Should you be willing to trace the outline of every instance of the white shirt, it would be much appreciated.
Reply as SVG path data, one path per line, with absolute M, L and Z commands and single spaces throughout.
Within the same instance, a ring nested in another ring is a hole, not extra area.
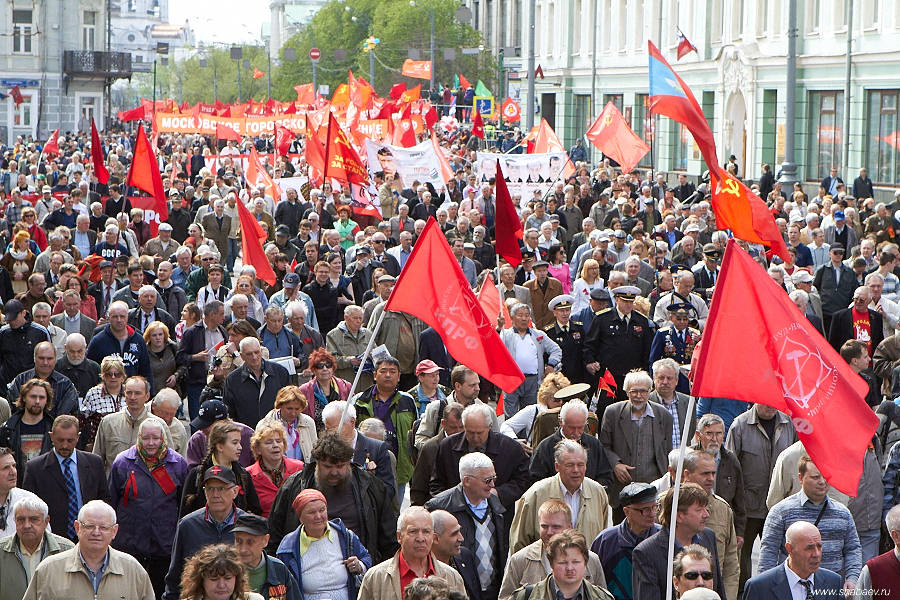
M 561 482 L 560 487 L 564 502 L 569 506 L 572 517 L 572 528 L 576 528 L 576 524 L 581 504 L 581 492 L 582 488 L 581 486 L 574 492 L 571 494 Z
M 537 347 L 534 339 L 529 331 L 523 336 L 516 333 L 514 340 L 514 358 L 523 374 L 537 374 L 538 368 Z
M 801 579 L 796 573 L 789 568 L 787 559 L 783 564 L 783 567 L 786 573 L 788 584 L 791 591 L 792 597 L 793 600 L 806 600 L 807 596 L 806 587 L 800 583 Z M 809 582 L 814 583 L 814 572 L 808 579 Z

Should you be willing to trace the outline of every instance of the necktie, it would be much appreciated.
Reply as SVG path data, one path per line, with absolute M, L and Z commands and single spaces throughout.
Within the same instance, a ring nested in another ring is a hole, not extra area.
M 104 315 L 110 303 L 111 298 L 110 295 L 110 286 L 105 286 L 104 311 L 103 309 Z
M 144 323 L 143 330 L 146 330 L 150 322 L 151 318 L 151 314 L 145 312 L 144 317 Z
M 64 475 L 68 500 L 67 505 L 67 521 L 68 525 L 67 532 L 68 537 L 73 540 L 77 539 L 74 527 L 74 522 L 77 518 L 79 509 L 76 489 L 72 469 L 72 459 L 68 457 L 63 460 L 64 471 Z
M 0 506 L 0 531 L 5 531 L 6 527 L 6 504 Z
M 799 583 L 805 588 L 806 592 L 806 600 L 813 600 L 814 596 L 812 592 L 812 583 L 808 580 L 800 580 Z
M 568 325 L 564 325 L 563 327 L 562 325 L 562 329 L 564 333 L 568 333 Z

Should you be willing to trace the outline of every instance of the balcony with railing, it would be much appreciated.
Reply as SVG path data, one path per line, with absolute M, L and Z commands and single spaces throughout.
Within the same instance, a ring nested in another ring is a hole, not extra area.
M 127 52 L 81 51 L 65 51 L 63 58 L 63 72 L 70 77 L 99 77 L 111 79 L 130 78 L 132 74 L 131 54 Z

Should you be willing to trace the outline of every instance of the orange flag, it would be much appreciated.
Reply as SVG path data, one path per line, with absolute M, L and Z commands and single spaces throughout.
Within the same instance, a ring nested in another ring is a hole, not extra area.
M 143 126 L 139 126 L 135 143 L 131 167 L 126 181 L 126 185 L 139 188 L 152 196 L 155 202 L 155 209 L 159 217 L 160 222 L 168 219 L 168 214 L 165 194 L 156 156 L 144 130 Z
M 414 87 L 403 91 L 400 97 L 400 103 L 410 103 L 419 100 L 421 96 L 421 84 L 418 84 Z
M 266 239 L 266 235 L 256 219 L 250 213 L 242 201 L 238 200 L 237 207 L 240 222 L 242 246 L 242 263 L 251 265 L 256 269 L 257 277 L 271 285 L 275 285 L 276 279 L 274 271 L 265 254 L 262 244 Z
M 430 60 L 422 61 L 415 61 L 407 58 L 403 63 L 401 71 L 402 75 L 416 79 L 431 80 L 432 64 Z
M 348 71 L 348 79 L 350 104 L 355 105 L 358 110 L 367 110 L 371 108 L 372 104 L 372 88 L 362 83 L 365 80 L 355 78 L 352 71 Z
M 622 114 L 612 102 L 609 102 L 585 134 L 589 141 L 604 154 L 619 163 L 624 174 L 630 172 L 649 151 L 650 147 L 630 128 Z
M 431 131 L 431 141 L 435 154 L 437 157 L 441 167 L 441 172 L 442 178 L 445 183 L 449 182 L 450 179 L 454 177 L 454 173 L 447 157 L 444 153 L 433 130 Z
M 505 302 L 501 302 L 499 292 L 491 277 L 486 277 L 478 296 L 479 303 L 491 322 L 496 322 L 501 311 L 504 318 L 504 329 L 512 328 L 512 323 L 508 308 Z
M 786 244 L 774 220 L 765 203 L 742 182 L 719 168 L 710 169 L 710 183 L 712 191 L 712 203 L 717 219 L 717 227 L 721 229 L 730 229 L 735 237 L 753 243 L 761 244 L 771 247 L 776 254 L 787 260 L 789 255 Z
M 336 106 L 346 106 L 350 101 L 350 89 L 348 84 L 339 84 L 336 89 L 332 97 L 331 103 Z
M 329 113 L 329 117 L 325 150 L 326 158 L 324 172 L 325 179 L 334 178 L 341 182 L 355 183 L 365 185 L 369 179 L 366 169 L 348 137 L 339 124 L 333 114 Z
M 521 120 L 521 111 L 520 107 L 516 101 L 509 97 L 507 97 L 504 101 L 501 108 L 501 112 L 503 120 L 509 122 L 517 122 Z
M 468 80 L 461 73 L 458 75 L 460 86 L 464 88 L 471 88 L 472 86 Z
M 315 101 L 315 95 L 312 82 L 307 84 L 297 85 L 293 87 L 297 93 L 297 97 L 296 102 L 305 105 L 313 104 Z
M 266 188 L 266 192 L 272 197 L 274 203 L 278 203 L 281 199 L 281 192 L 280 188 L 274 181 L 262 165 L 257 151 L 255 147 L 251 146 L 247 169 L 245 175 L 248 185 L 253 186 L 257 185 L 261 178 Z
M 394 128 L 393 137 L 393 144 L 397 146 L 406 147 L 411 147 L 416 145 L 416 137 L 412 121 L 409 119 L 401 119 L 398 125 Z
M 535 135 L 533 148 L 529 149 L 529 153 L 541 153 L 566 152 L 566 149 L 553 129 L 546 120 L 542 118 Z M 571 161 L 567 161 L 564 166 L 562 176 L 564 179 L 569 177 L 575 173 L 575 168 Z
M 485 138 L 484 127 L 483 121 L 481 116 L 477 109 L 475 109 L 471 134 L 483 140 Z
M 253 76 L 252 74 L 253 79 L 259 79 L 265 76 L 266 73 L 262 71 L 255 67 L 254 68 Z

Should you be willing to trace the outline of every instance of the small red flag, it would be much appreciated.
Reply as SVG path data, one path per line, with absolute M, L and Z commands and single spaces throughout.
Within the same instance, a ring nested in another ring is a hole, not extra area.
M 427 129 L 432 129 L 435 124 L 438 120 L 437 111 L 433 105 L 429 105 L 428 109 L 425 113 L 423 118 L 425 125 Z
M 496 416 L 500 417 L 500 416 L 504 415 L 505 411 L 504 392 L 500 392 L 498 402 L 495 411 Z
M 289 272 L 295 272 L 296 269 L 298 264 L 297 262 L 296 255 L 295 255 L 289 267 Z
M 348 137 L 339 124 L 333 114 L 329 112 L 329 117 L 325 151 L 325 158 L 324 179 L 333 178 L 341 182 L 350 182 L 364 184 L 368 181 L 367 171 Z
M 521 252 L 518 240 L 523 239 L 523 227 L 507 187 L 499 160 L 496 166 L 496 175 L 495 246 L 496 253 L 502 257 L 511 265 L 516 268 L 521 262 Z
M 623 173 L 629 173 L 649 151 L 650 147 L 630 128 L 623 115 L 612 102 L 609 102 L 585 134 L 589 141 L 605 155 L 613 159 L 620 164 Z
M 104 155 L 100 137 L 93 118 L 91 118 L 91 158 L 94 169 L 94 173 L 99 183 L 106 184 L 109 179 L 109 173 L 104 163 Z
M 509 122 L 517 122 L 521 120 L 521 110 L 519 105 L 514 99 L 507 97 L 504 101 L 501 108 L 501 112 L 503 120 Z
M 127 122 L 144 119 L 145 110 L 143 106 L 139 106 L 129 110 L 117 112 L 117 117 L 120 121 Z
M 275 139 L 275 149 L 278 154 L 285 155 L 289 152 L 291 144 L 294 139 L 294 135 L 292 131 L 285 127 L 279 124 L 276 124 Z
M 806 450 L 827 481 L 835 488 L 851 496 L 856 496 L 866 450 L 879 422 L 864 400 L 868 387 L 812 325 L 764 270 L 732 239 L 728 243 L 709 314 L 691 394 L 764 403 L 789 415 Z M 735 357 L 740 357 L 741 369 L 735 369 Z M 748 372 L 757 375 L 751 381 L 745 377 Z
M 459 79 L 460 86 L 464 88 L 471 88 L 472 86 L 469 81 L 465 78 L 463 74 L 460 73 L 458 77 Z
M 389 97 L 395 101 L 400 99 L 403 94 L 406 90 L 406 85 L 403 81 L 392 86 L 389 93 Z
M 407 59 L 402 63 L 401 74 L 411 78 L 428 80 L 431 78 L 432 70 L 432 64 L 430 60 L 424 61 L 415 61 L 411 59 Z
M 151 195 L 154 199 L 156 212 L 161 222 L 168 218 L 168 213 L 165 194 L 156 157 L 142 125 L 138 128 L 131 167 L 125 185 L 136 187 Z
M 253 79 L 259 79 L 265 76 L 266 73 L 262 71 L 255 67 L 254 68 L 253 76 L 252 74 Z
M 402 102 L 411 103 L 416 101 L 421 98 L 421 84 L 418 84 L 414 87 L 406 90 L 401 94 L 400 101 Z
M 297 85 L 293 87 L 297 93 L 297 97 L 296 102 L 303 105 L 313 104 L 315 101 L 315 94 L 312 83 L 306 83 L 308 84 Z
M 599 381 L 598 388 L 607 392 L 610 396 L 615 397 L 617 388 L 617 383 L 614 377 L 610 371 L 606 368 L 604 375 Z
M 242 247 L 242 263 L 252 265 L 256 270 L 258 278 L 272 285 L 277 281 L 274 271 L 265 254 L 262 244 L 266 239 L 266 235 L 256 219 L 250 213 L 242 201 L 238 200 L 236 204 L 240 220 Z
M 9 90 L 9 94 L 13 99 L 17 106 L 24 102 L 24 98 L 21 93 L 20 87 L 17 85 Z
M 524 376 L 498 335 L 495 328 L 476 298 L 435 219 L 430 218 L 411 254 L 384 309 L 409 313 L 429 324 L 441 337 L 449 354 L 505 391 L 512 392 L 524 381 Z
M 216 129 L 215 138 L 222 140 L 231 140 L 240 143 L 243 139 L 239 133 L 229 126 L 221 123 L 216 123 Z
M 679 29 L 678 33 L 677 60 L 683 59 L 682 58 L 691 52 L 698 52 L 696 47 L 689 41 L 683 33 Z
M 485 138 L 484 127 L 483 121 L 481 116 L 477 109 L 474 112 L 473 123 L 471 133 L 474 136 L 479 138 L 483 140 Z
M 49 137 L 42 149 L 43 154 L 50 156 L 54 156 L 60 154 L 58 143 L 59 129 L 56 129 Z
M 500 300 L 500 293 L 491 277 L 486 277 L 478 295 L 479 302 L 489 319 L 496 323 L 501 312 L 504 318 L 504 329 L 512 328 L 512 322 L 507 305 Z
M 397 146 L 406 147 L 411 147 L 416 145 L 416 137 L 412 121 L 409 119 L 402 119 L 394 130 L 393 137 L 393 144 Z

